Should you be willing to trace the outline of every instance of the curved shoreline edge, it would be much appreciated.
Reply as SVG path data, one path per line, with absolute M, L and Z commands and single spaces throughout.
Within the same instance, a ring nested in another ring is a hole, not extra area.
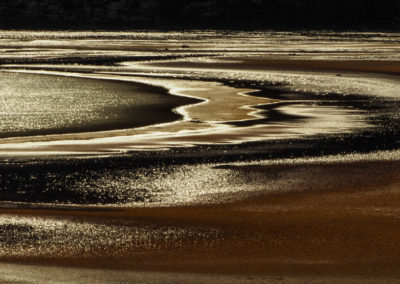
M 18 153 L 22 155 L 32 149 L 37 153 L 54 155 L 58 152 L 62 154 L 71 153 L 91 154 L 96 153 L 109 152 L 113 147 L 117 153 L 135 143 L 145 149 L 147 142 L 141 142 L 143 138 L 152 140 L 164 137 L 173 137 L 177 134 L 189 135 L 204 135 L 203 131 L 211 132 L 230 128 L 222 124 L 231 120 L 237 120 L 257 118 L 256 110 L 249 106 L 271 103 L 273 100 L 244 95 L 256 91 L 252 89 L 242 89 L 225 86 L 219 83 L 204 82 L 200 81 L 192 82 L 188 81 L 180 84 L 172 80 L 162 80 L 133 77 L 129 78 L 98 73 L 94 74 L 88 74 L 67 72 L 23 71 L 16 72 L 40 74 L 115 81 L 123 83 L 131 82 L 168 90 L 169 94 L 198 101 L 199 103 L 183 105 L 172 110 L 182 116 L 182 120 L 152 125 L 131 129 L 105 131 L 99 132 L 53 135 L 19 138 L 8 138 L 0 140 L 0 151 L 7 152 L 11 156 Z M 228 111 L 221 114 L 219 105 L 224 104 Z M 105 149 L 108 143 L 109 149 Z M 215 96 L 208 93 L 212 92 Z
M 65 74 L 58 74 L 42 72 L 14 72 L 5 70 L 1 70 L 1 72 L 24 76 L 24 74 L 36 76 L 40 79 L 50 79 L 55 76 L 71 80 L 82 80 L 82 88 L 85 88 L 84 82 L 98 82 L 99 88 L 104 87 L 106 90 L 110 88 L 114 91 L 116 96 L 127 96 L 127 91 L 132 92 L 132 97 L 135 97 L 135 92 L 139 92 L 141 96 L 150 96 L 148 104 L 130 105 L 121 104 L 120 106 L 106 105 L 103 107 L 108 107 L 108 113 L 101 109 L 96 111 L 106 117 L 100 117 L 93 121 L 89 120 L 78 125 L 53 128 L 27 129 L 18 130 L 1 133 L 0 138 L 2 140 L 24 139 L 23 138 L 29 139 L 37 137 L 71 135 L 83 133 L 114 131 L 143 127 L 173 122 L 182 119 L 183 115 L 175 110 L 182 106 L 201 102 L 201 100 L 193 98 L 172 96 L 166 88 L 151 85 L 138 82 L 130 82 L 114 80 L 91 78 L 86 78 L 79 76 L 68 76 Z M 155 104 L 152 96 L 158 96 L 167 98 L 161 103 Z M 113 114 L 113 120 L 106 118 Z M 147 114 L 152 111 L 151 107 L 154 109 L 151 115 Z M 127 87 L 132 89 L 126 90 Z
M 186 105 L 176 108 L 176 112 L 183 116 L 183 120 L 132 129 L 87 133 L 82 133 L 33 137 L 4 139 L 0 140 L 0 156 L 8 158 L 15 156 L 39 156 L 104 154 L 117 153 L 136 150 L 148 150 L 165 149 L 173 147 L 189 147 L 195 145 L 220 144 L 232 144 L 251 141 L 259 141 L 265 139 L 279 139 L 339 131 L 360 127 L 368 127 L 362 121 L 359 114 L 352 114 L 352 110 L 328 107 L 324 110 L 321 105 L 318 110 L 311 106 L 297 104 L 295 107 L 287 108 L 282 107 L 283 112 L 293 112 L 293 118 L 298 113 L 306 113 L 306 119 L 312 119 L 309 124 L 297 124 L 278 123 L 256 124 L 257 120 L 262 121 L 265 111 L 260 111 L 259 107 L 265 105 L 272 105 L 280 100 L 262 96 L 250 95 L 258 89 L 247 89 L 226 85 L 222 83 L 203 81 L 180 80 L 164 78 L 136 76 L 123 76 L 111 73 L 87 73 L 44 71 L 27 71 L 15 70 L 15 72 L 34 73 L 118 81 L 140 83 L 168 89 L 170 94 L 200 100 L 197 104 Z M 335 118 L 341 117 L 340 124 L 326 123 Z M 245 127 L 234 127 L 240 124 L 246 125 L 246 121 L 256 121 Z
M 41 145 L 26 141 L 25 150 L 40 146 L 30 159 L 10 157 L 0 160 L 0 266 L 0 281 L 28 281 L 58 277 L 74 283 L 72 276 L 92 282 L 114 282 L 116 275 L 138 282 L 239 283 L 270 282 L 297 283 L 374 283 L 379 282 L 398 283 L 400 278 L 400 148 L 398 80 L 387 80 L 386 73 L 375 80 L 371 74 L 355 74 L 356 81 L 348 80 L 347 85 L 360 81 L 367 95 L 378 91 L 383 96 L 365 97 L 352 93 L 335 92 L 344 82 L 346 75 L 338 77 L 335 69 L 331 74 L 323 73 L 332 92 L 324 95 L 324 103 L 317 97 L 327 90 L 326 85 L 319 87 L 320 79 L 313 84 L 321 93 L 301 93 L 305 84 L 308 88 L 311 80 L 306 80 L 297 93 L 290 93 L 290 89 L 269 93 L 269 87 L 261 88 L 263 83 L 268 83 L 267 71 L 262 71 L 260 83 L 254 73 L 243 73 L 243 80 L 225 78 L 235 72 L 220 72 L 228 84 L 209 82 L 201 86 L 194 82 L 192 95 L 197 96 L 196 89 L 212 86 L 247 102 L 257 96 L 285 100 L 307 100 L 309 104 L 299 105 L 275 103 L 276 110 L 288 114 L 312 114 L 311 121 L 336 126 L 340 131 L 328 134 L 302 120 L 299 125 L 314 130 L 316 135 L 304 136 L 299 133 L 299 126 L 291 128 L 285 125 L 234 127 L 215 120 L 188 115 L 186 123 L 169 123 L 167 133 L 153 126 L 145 136 L 142 128 L 136 131 L 116 131 L 114 139 L 91 138 L 80 134 L 82 144 L 74 150 L 89 154 L 94 141 L 105 156 L 95 153 L 91 156 L 69 155 L 74 135 L 62 145 L 49 141 Z M 69 70 L 97 72 L 102 68 L 86 66 L 50 66 Z M 186 110 L 204 115 L 208 90 L 204 90 L 204 102 Z M 231 92 L 246 87 L 263 91 L 247 97 Z M 136 65 L 129 71 L 143 73 L 139 80 L 145 80 L 155 69 L 139 70 Z M 177 94 L 185 95 L 189 88 L 181 88 L 169 80 Z M 306 70 L 312 80 L 322 78 L 319 71 Z M 240 109 L 257 120 L 254 109 Z M 119 75 L 102 73 L 93 75 L 114 78 Z M 135 135 L 136 149 L 130 140 L 120 139 Z M 151 47 L 164 53 L 165 44 Z M 288 73 L 279 70 L 274 76 L 281 77 Z M 167 79 L 160 70 L 158 80 L 163 81 Z M 180 44 L 175 42 L 166 47 L 179 48 Z M 44 148 L 49 156 L 37 156 Z M 385 97 L 388 83 L 392 93 Z M 258 105 L 257 111 L 270 111 Z M 341 124 L 344 116 L 350 124 Z M 291 138 L 279 136 L 287 132 Z M 398 51 L 391 54 L 398 59 Z M 151 43 L 139 48 L 147 49 Z M 220 71 L 227 67 L 222 63 Z M 210 133 L 210 125 L 216 125 Z

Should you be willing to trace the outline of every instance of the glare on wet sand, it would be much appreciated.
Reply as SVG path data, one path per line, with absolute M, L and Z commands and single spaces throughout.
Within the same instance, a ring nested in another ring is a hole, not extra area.
M 139 32 L 56 32 L 0 31 L 0 81 L 5 87 L 0 90 L 0 153 L 0 261 L 7 262 L 6 276 L 21 263 L 48 266 L 122 269 L 128 271 L 188 272 L 236 275 L 279 275 L 332 276 L 356 278 L 390 279 L 398 277 L 399 251 L 399 153 L 398 116 L 399 98 L 399 34 L 365 33 L 218 32 L 213 31 L 185 33 Z

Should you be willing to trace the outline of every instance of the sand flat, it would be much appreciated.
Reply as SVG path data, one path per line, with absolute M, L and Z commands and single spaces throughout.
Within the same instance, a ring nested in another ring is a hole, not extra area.
M 49 249 L 32 246 L 28 251 L 8 255 L 4 249 L 0 261 L 74 267 L 122 269 L 128 271 L 146 271 L 177 272 L 228 275 L 255 275 L 257 280 L 265 276 L 298 277 L 324 277 L 357 279 L 362 278 L 398 279 L 399 254 L 400 212 L 398 206 L 400 199 L 399 161 L 375 161 L 325 164 L 264 166 L 241 166 L 232 170 L 244 172 L 259 171 L 268 174 L 272 171 L 277 172 L 286 180 L 285 175 L 298 174 L 299 178 L 295 183 L 287 186 L 291 190 L 271 193 L 267 190 L 224 204 L 151 208 L 109 208 L 84 210 L 36 209 L 1 209 L 2 218 L 30 219 L 39 224 L 58 224 L 67 228 L 71 222 L 81 224 L 76 230 L 91 228 L 92 236 L 96 236 L 96 228 L 102 228 L 105 239 L 109 230 L 123 229 L 124 237 L 142 232 L 146 237 L 141 241 L 140 236 L 123 245 L 118 244 L 119 240 L 115 240 L 108 245 L 96 237 L 89 242 L 86 250 L 82 250 L 88 240 L 83 236 L 79 241 L 83 245 L 67 239 L 58 249 Z M 44 231 L 47 226 L 41 225 Z
M 355 140 L 350 130 L 367 128 L 362 118 L 348 109 L 296 105 L 279 109 L 284 113 L 304 114 L 309 118 L 296 125 L 280 124 L 234 128 L 223 123 L 260 118 L 256 105 L 278 103 L 274 100 L 251 96 L 252 86 L 238 88 L 199 79 L 254 80 L 270 83 L 265 71 L 276 71 L 276 78 L 285 73 L 301 74 L 295 79 L 301 81 L 308 76 L 303 85 L 316 84 L 318 92 L 334 92 L 340 94 L 345 72 L 357 79 L 348 81 L 348 86 L 361 80 L 361 90 L 365 90 L 373 111 L 376 88 L 386 93 L 387 84 L 394 95 L 383 109 L 393 116 L 398 89 L 399 66 L 396 41 L 390 44 L 351 41 L 337 42 L 332 47 L 336 52 L 330 53 L 325 44 L 330 38 L 309 40 L 286 35 L 283 41 L 267 34 L 251 43 L 246 36 L 233 42 L 218 39 L 203 44 L 203 38 L 189 42 L 189 47 L 182 48 L 185 39 L 166 43 L 162 40 L 140 42 L 133 40 L 108 44 L 77 39 L 69 41 L 49 40 L 27 42 L 23 47 L 38 48 L 30 55 L 47 65 L 31 65 L 29 61 L 15 57 L 7 61 L 16 65 L 4 68 L 28 68 L 24 72 L 114 80 L 136 81 L 169 89 L 172 94 L 202 99 L 202 103 L 176 109 L 184 118 L 177 122 L 140 128 L 115 131 L 0 139 L 0 156 L 8 158 L 2 165 L 2 174 L 11 180 L 1 180 L 5 190 L 3 201 L 0 210 L 0 282 L 80 282 L 121 282 L 132 281 L 158 283 L 188 282 L 193 283 L 282 283 L 354 283 L 399 282 L 400 250 L 400 164 L 397 152 L 392 160 L 391 155 L 398 146 L 397 132 L 385 125 L 383 134 L 376 128 Z M 107 189 L 120 186 L 125 190 L 147 192 L 145 188 L 125 180 L 149 178 L 161 196 L 171 188 L 189 196 L 191 190 L 200 191 L 194 200 L 184 203 L 146 204 L 142 206 L 113 203 L 103 206 L 89 204 L 107 199 Z M 199 163 L 208 170 L 200 171 L 185 151 L 164 160 L 155 158 L 135 163 L 142 150 L 199 145 L 189 154 L 207 155 L 218 143 L 232 143 L 222 150 L 212 152 L 226 162 L 218 166 Z M 332 161 L 318 144 L 318 137 L 280 144 L 279 138 L 327 135 L 338 130 L 344 141 L 324 139 L 335 147 L 334 141 L 341 143 L 335 153 L 384 149 L 391 150 L 382 155 L 367 154 L 359 161 L 352 156 Z M 117 63 L 127 57 L 162 52 L 165 62 L 145 62 L 114 66 L 79 66 L 58 64 L 57 57 L 81 56 L 77 63 L 89 64 L 87 56 L 97 57 L 98 63 L 112 55 Z M 138 149 L 135 155 L 105 159 L 89 159 L 81 164 L 71 157 L 53 162 L 44 158 L 46 165 L 40 168 L 39 155 L 107 154 Z M 278 143 L 256 144 L 254 151 L 263 151 L 263 159 L 275 159 L 265 156 L 286 146 L 288 161 L 269 160 L 249 162 L 253 144 L 245 148 L 240 148 L 242 142 L 264 140 L 271 137 Z M 50 60 L 43 60 L 41 47 L 65 48 L 66 54 L 54 53 Z M 290 155 L 309 154 L 322 156 L 314 161 L 299 161 Z M 174 54 L 187 56 L 192 53 L 202 57 L 172 61 L 166 58 Z M 15 162 L 11 158 L 29 155 L 38 160 L 28 161 L 22 159 Z M 181 174 L 174 175 L 175 162 L 182 165 Z M 225 54 L 229 56 L 203 58 L 204 54 Z M 236 162 L 229 162 L 229 155 L 237 155 Z M 143 176 L 135 175 L 141 167 L 145 168 Z M 21 48 L 21 44 L 10 43 L 9 47 Z M 172 79 L 177 74 L 189 79 Z M 293 86 L 286 91 L 303 91 Z M 323 84 L 331 80 L 330 90 Z M 24 48 L 17 56 L 26 56 Z M 74 177 L 86 182 L 74 183 Z M 224 186 L 226 190 L 220 192 L 217 186 Z M 148 165 L 154 160 L 161 165 Z M 209 179 L 201 175 L 213 173 Z M 370 55 L 365 49 L 374 49 Z M 373 81 L 374 75 L 382 81 Z M 96 182 L 104 177 L 103 184 Z M 250 52 L 256 56 L 246 56 Z

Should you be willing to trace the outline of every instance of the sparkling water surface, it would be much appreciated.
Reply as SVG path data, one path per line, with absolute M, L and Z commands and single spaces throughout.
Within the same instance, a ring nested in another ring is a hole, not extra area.
M 177 118 L 167 107 L 173 107 L 173 102 L 170 96 L 166 95 L 162 90 L 146 88 L 140 85 L 112 82 L 103 80 L 85 79 L 57 76 L 2 72 L 0 78 L 0 126 L 0 137 L 5 137 L 73 132 L 114 129 L 132 126 L 139 126 Z M 159 114 L 167 116 L 163 119 Z
M 341 140 L 357 134 L 361 138 L 365 131 L 387 137 L 397 133 L 400 83 L 397 75 L 351 72 L 346 73 L 291 70 L 262 70 L 218 68 L 195 68 L 190 63 L 221 64 L 240 61 L 242 57 L 314 60 L 376 60 L 397 62 L 400 58 L 400 33 L 275 32 L 265 31 L 252 32 L 210 31 L 173 32 L 145 31 L 126 32 L 58 31 L 0 31 L 0 122 L 0 138 L 27 136 L 18 140 L 0 139 L 0 151 L 12 157 L 26 151 L 31 155 L 58 153 L 72 155 L 69 147 L 74 143 L 76 151 L 92 154 L 102 152 L 117 154 L 126 151 L 166 150 L 204 145 L 229 145 L 220 155 L 229 155 L 238 144 L 245 142 L 275 141 L 278 148 L 281 139 L 310 139 L 335 135 Z M 214 194 L 243 190 L 244 184 L 236 180 L 235 187 L 223 181 L 235 179 L 223 169 L 208 168 L 201 175 L 202 165 L 190 171 L 184 166 L 169 166 L 167 170 L 162 163 L 154 167 L 114 168 L 106 166 L 100 171 L 95 167 L 87 172 L 73 169 L 68 176 L 63 168 L 45 173 L 22 169 L 18 174 L 5 172 L 6 178 L 13 176 L 15 184 L 3 182 L 4 201 L 12 201 L 78 204 L 128 204 L 190 202 Z M 241 106 L 260 115 L 251 121 L 219 121 L 215 124 L 211 121 L 200 121 L 186 112 L 176 113 L 177 107 L 200 102 L 183 97 L 193 82 L 208 91 L 210 99 L 214 95 L 215 81 L 224 82 L 232 89 L 245 88 L 264 91 L 263 96 L 273 99 L 272 106 Z M 144 135 L 141 128 L 113 136 L 116 129 L 130 129 L 151 124 L 158 124 Z M 162 121 L 179 121 L 182 127 L 163 128 Z M 75 132 L 102 131 L 100 135 L 78 137 Z M 69 133 L 68 139 L 61 135 L 41 140 L 37 135 L 58 134 Z M 269 92 L 271 86 L 279 87 L 282 94 L 278 97 Z M 189 67 L 185 68 L 169 64 L 187 62 Z M 257 148 L 247 147 L 246 152 L 257 152 Z M 96 143 L 98 152 L 90 152 Z M 259 186 L 252 184 L 249 190 L 253 190 Z

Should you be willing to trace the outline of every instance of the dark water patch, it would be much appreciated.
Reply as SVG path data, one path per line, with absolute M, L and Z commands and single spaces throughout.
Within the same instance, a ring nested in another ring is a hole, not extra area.
M 293 122 L 295 121 L 300 123 L 303 120 L 309 119 L 305 116 L 298 115 L 285 113 L 278 109 L 284 106 L 293 106 L 302 102 L 291 103 L 287 102 L 283 102 L 281 103 L 276 103 L 259 106 L 253 106 L 254 109 L 260 110 L 256 115 L 263 117 L 256 119 L 239 121 L 235 121 L 227 123 L 227 124 L 238 127 L 248 127 L 257 125 L 261 125 L 277 123 L 283 123 L 292 121 Z
M 44 241 L 51 238 L 51 234 L 45 230 L 37 230 L 34 226 L 26 224 L 22 224 L 2 223 L 0 226 L 0 246 L 13 246 L 22 243 L 29 245 L 34 245 L 39 244 Z
M 148 203 L 158 201 L 156 196 L 157 192 L 148 190 L 145 188 L 136 188 L 131 185 L 129 181 L 139 178 L 133 174 L 134 168 L 113 168 L 105 169 L 92 164 L 91 167 L 83 167 L 79 164 L 43 164 L 39 163 L 34 165 L 23 165 L 7 167 L 2 167 L 0 177 L 0 201 L 37 203 L 66 204 L 114 204 L 137 203 Z
M 326 155 L 354 153 L 367 153 L 378 150 L 394 150 L 400 148 L 400 136 L 398 128 L 383 127 L 369 130 L 337 135 L 326 135 L 316 136 L 305 139 L 290 139 L 284 140 L 252 142 L 235 145 L 212 145 L 173 149 L 166 151 L 135 152 L 113 157 L 81 159 L 70 159 L 38 160 L 30 162 L 10 162 L 6 164 L 0 164 L 0 201 L 7 202 L 47 203 L 52 204 L 123 204 L 135 202 L 141 203 L 161 202 L 165 196 L 169 196 L 168 189 L 156 185 L 150 180 L 169 176 L 178 165 L 193 165 L 205 163 L 222 163 L 289 158 L 320 157 Z M 134 186 L 141 183 L 144 179 L 153 186 L 149 188 Z
M 318 110 L 319 107 L 332 108 L 332 115 L 336 114 L 334 110 L 341 112 L 341 115 L 345 115 L 341 111 L 348 111 L 348 114 L 360 116 L 356 119 L 361 119 L 364 123 L 376 128 L 378 132 L 385 129 L 391 128 L 391 132 L 397 130 L 395 125 L 399 125 L 399 118 L 400 116 L 397 110 L 400 109 L 400 100 L 393 98 L 375 97 L 366 95 L 354 94 L 328 93 L 319 93 L 296 91 L 292 91 L 284 84 L 280 83 L 276 84 L 270 82 L 250 80 L 216 80 L 228 86 L 239 88 L 249 88 L 258 90 L 247 94 L 252 96 L 266 98 L 280 101 L 277 103 L 272 103 L 252 107 L 258 110 L 257 115 L 261 117 L 250 120 L 229 122 L 229 125 L 241 127 L 270 124 L 278 124 L 293 123 L 300 124 L 306 121 L 310 121 L 315 118 L 304 115 L 289 112 L 284 109 L 298 106 L 305 109 L 313 109 Z M 352 130 L 356 133 L 362 133 L 364 130 Z
M 190 57 L 216 56 L 214 55 L 200 54 L 179 54 L 177 55 L 167 55 L 145 56 L 147 55 L 139 56 L 107 56 L 103 55 L 99 56 L 87 56 L 81 55 L 76 57 L 72 56 L 64 57 L 56 56 L 58 57 L 44 58 L 25 57 L 9 58 L 0 58 L 0 65 L 15 64 L 21 65 L 26 64 L 33 64 L 37 65 L 42 64 L 57 65 L 61 64 L 70 65 L 78 64 L 82 65 L 105 66 L 115 66 L 122 62 L 132 61 L 135 62 L 147 61 L 168 60 L 180 59 Z M 25 51 L 21 47 L 21 52 Z M 47 51 L 44 48 L 43 51 Z
M 252 125 L 271 122 L 300 121 L 307 118 L 297 115 L 283 113 L 278 109 L 283 106 L 289 106 L 299 104 L 306 106 L 321 106 L 336 107 L 340 109 L 352 111 L 353 114 L 360 114 L 366 122 L 380 130 L 391 128 L 391 131 L 396 131 L 396 125 L 400 125 L 399 123 L 400 115 L 398 111 L 400 108 L 400 100 L 395 98 L 376 97 L 372 96 L 357 94 L 324 93 L 298 92 L 290 91 L 284 84 L 278 83 L 278 84 L 260 81 L 248 80 L 218 80 L 222 83 L 229 86 L 239 88 L 250 88 L 258 90 L 248 94 L 252 96 L 267 98 L 280 101 L 279 103 L 253 107 L 262 111 L 257 114 L 265 117 L 246 122 L 234 122 L 233 125 L 239 126 Z

